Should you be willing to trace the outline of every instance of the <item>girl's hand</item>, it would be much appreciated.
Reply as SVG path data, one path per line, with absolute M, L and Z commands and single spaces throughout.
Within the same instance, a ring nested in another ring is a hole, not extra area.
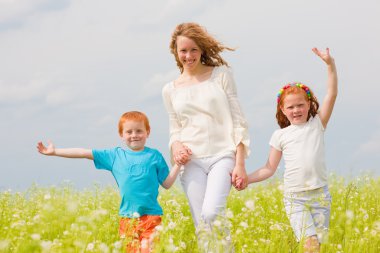
M 180 142 L 177 141 L 172 144 L 172 156 L 175 163 L 179 165 L 183 165 L 187 163 L 191 158 L 192 153 L 191 149 L 184 145 Z
M 50 156 L 55 154 L 55 148 L 54 144 L 50 141 L 48 141 L 48 147 L 44 146 L 42 142 L 38 142 L 37 148 L 39 153 Z
M 238 190 L 240 190 L 242 188 L 243 180 L 243 179 L 239 177 L 237 178 L 236 178 L 234 187 Z
M 248 177 L 246 172 L 245 167 L 235 166 L 235 167 L 232 173 L 231 178 L 233 186 L 239 191 L 244 189 L 247 187 L 248 183 Z
M 328 65 L 332 64 L 334 61 L 334 60 L 331 56 L 329 50 L 329 48 L 326 48 L 326 51 L 324 52 L 321 51 L 316 48 L 313 48 L 312 51 L 318 56 Z

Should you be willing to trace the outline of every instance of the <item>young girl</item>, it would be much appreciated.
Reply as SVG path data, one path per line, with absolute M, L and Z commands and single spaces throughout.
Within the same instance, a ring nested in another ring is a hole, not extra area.
M 327 65 L 328 74 L 327 93 L 319 111 L 319 104 L 313 93 L 306 85 L 299 83 L 286 84 L 278 93 L 276 118 L 281 129 L 274 131 L 270 141 L 270 151 L 268 161 L 263 167 L 248 175 L 248 183 L 258 182 L 267 179 L 275 173 L 282 156 L 284 157 L 285 166 L 284 181 L 284 201 L 286 212 L 298 241 L 303 240 L 305 252 L 319 252 L 320 244 L 326 237 L 329 225 L 331 197 L 328 190 L 324 151 L 324 132 L 331 115 L 337 95 L 337 74 L 334 60 L 330 55 L 328 47 L 324 53 L 313 47 L 312 51 L 324 61 Z

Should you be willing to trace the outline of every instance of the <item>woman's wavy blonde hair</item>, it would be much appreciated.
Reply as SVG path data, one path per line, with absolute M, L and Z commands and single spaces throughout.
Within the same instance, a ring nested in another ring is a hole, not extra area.
M 225 46 L 210 35 L 205 28 L 196 23 L 180 23 L 175 29 L 172 35 L 170 45 L 170 51 L 175 57 L 176 62 L 179 69 L 182 74 L 183 70 L 183 66 L 179 60 L 177 49 L 177 40 L 178 36 L 183 36 L 193 40 L 199 47 L 202 52 L 201 59 L 201 63 L 207 66 L 219 66 L 224 65 L 228 66 L 228 64 L 220 55 L 221 52 L 225 50 L 234 51 L 234 49 Z

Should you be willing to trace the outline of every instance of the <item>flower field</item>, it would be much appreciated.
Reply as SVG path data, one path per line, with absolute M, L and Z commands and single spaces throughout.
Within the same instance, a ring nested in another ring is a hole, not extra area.
M 101 187 L 95 184 L 91 189 L 77 190 L 68 183 L 59 186 L 45 187 L 33 186 L 24 192 L 2 191 L 0 195 L 0 252 L 124 252 L 123 246 L 125 242 L 118 237 L 118 211 L 119 199 L 118 190 L 114 187 Z M 232 190 L 228 202 L 227 215 L 229 222 L 215 221 L 214 227 L 227 226 L 231 231 L 231 236 L 236 252 L 302 252 L 295 239 L 285 213 L 282 201 L 282 185 L 280 180 L 273 179 L 266 182 L 254 185 L 241 192 Z M 352 180 L 348 180 L 330 175 L 330 191 L 333 199 L 332 204 L 329 242 L 322 246 L 322 252 L 351 253 L 363 252 L 370 253 L 380 252 L 380 179 L 367 176 L 358 177 Z M 159 200 L 164 210 L 163 223 L 159 228 L 160 234 L 158 243 L 156 243 L 155 252 L 197 252 L 195 232 L 186 199 L 180 187 L 175 187 L 169 190 L 161 190 Z M 218 242 L 223 244 L 225 239 L 221 237 Z

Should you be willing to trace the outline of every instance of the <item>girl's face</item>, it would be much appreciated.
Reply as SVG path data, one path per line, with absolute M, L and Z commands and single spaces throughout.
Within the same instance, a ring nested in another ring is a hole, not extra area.
M 147 132 L 145 125 L 143 121 L 139 121 L 127 120 L 123 123 L 123 130 L 121 136 L 123 141 L 125 141 L 126 145 L 131 149 L 134 151 L 139 151 L 143 150 L 147 139 L 149 135 L 149 132 Z
M 287 118 L 291 124 L 296 125 L 302 124 L 306 123 L 310 106 L 310 101 L 305 99 L 304 95 L 300 93 L 296 93 L 294 94 L 287 94 L 285 98 L 283 100 L 283 105 L 281 109 L 283 113 Z
M 179 60 L 185 70 L 189 71 L 193 70 L 198 67 L 201 63 L 201 59 L 202 51 L 198 45 L 191 39 L 184 36 L 178 36 L 177 39 L 177 52 Z

